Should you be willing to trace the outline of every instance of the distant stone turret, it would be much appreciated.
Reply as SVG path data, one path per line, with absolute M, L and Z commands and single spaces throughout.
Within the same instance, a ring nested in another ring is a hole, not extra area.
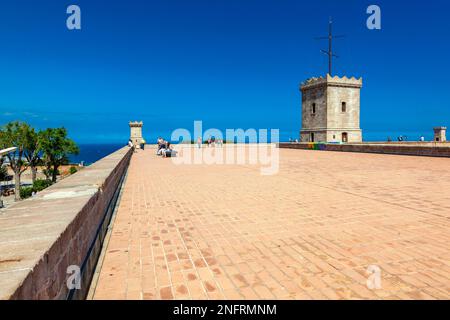
M 308 80 L 301 84 L 300 89 L 302 93 L 302 129 L 300 132 L 300 138 L 301 142 L 362 142 L 362 132 L 360 128 L 360 90 L 362 86 L 362 78 L 359 79 L 327 75 L 326 77 L 314 78 Z
M 143 139 L 142 130 L 143 124 L 142 120 L 141 122 L 136 122 L 138 121 L 132 122 L 130 120 L 129 124 L 130 128 L 130 138 L 132 141 L 133 145 L 139 147 Z
M 446 142 L 446 127 L 435 127 L 434 130 L 434 141 L 437 142 Z

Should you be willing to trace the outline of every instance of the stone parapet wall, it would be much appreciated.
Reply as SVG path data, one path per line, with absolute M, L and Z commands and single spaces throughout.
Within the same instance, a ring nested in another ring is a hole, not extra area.
M 445 157 L 450 157 L 450 144 L 442 143 L 443 144 L 435 143 L 424 143 L 422 144 L 417 142 L 415 143 L 407 143 L 403 144 L 397 143 L 365 143 L 343 144 L 308 143 L 280 143 L 279 148 L 286 148 L 308 150 L 337 151 L 344 152 L 376 153 L 383 154 L 405 155 L 420 156 Z
M 14 204 L 0 214 L 0 299 L 65 299 L 72 296 L 82 298 L 86 293 L 101 246 L 102 237 L 117 196 L 120 185 L 128 167 L 133 152 L 126 146 L 79 172 L 61 181 L 40 193 L 36 197 Z M 81 290 L 70 291 L 66 284 L 69 275 L 67 271 L 69 266 L 77 266 L 81 268 Z

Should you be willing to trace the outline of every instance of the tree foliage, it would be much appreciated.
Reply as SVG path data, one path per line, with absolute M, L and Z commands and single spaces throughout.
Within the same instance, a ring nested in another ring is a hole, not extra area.
M 26 123 L 18 121 L 7 123 L 7 124 L 0 128 L 0 149 L 4 149 L 12 147 L 16 147 L 18 149 L 4 156 L 9 160 L 10 167 L 14 171 L 15 185 L 15 194 L 16 200 L 21 200 L 20 195 L 29 196 L 29 188 L 21 188 L 21 176 L 23 172 L 30 168 L 32 173 L 32 179 L 33 183 L 37 182 L 36 178 L 37 166 L 45 163 L 47 179 L 51 178 L 52 182 L 56 182 L 59 167 L 69 161 L 69 155 L 74 154 L 78 154 L 79 150 L 74 141 L 68 138 L 66 128 L 51 128 L 38 132 Z M 47 187 L 49 183 L 38 182 L 37 185 Z M 1 169 L 0 175 L 7 175 L 7 171 Z
M 64 128 L 50 128 L 40 132 L 40 143 L 43 153 L 43 160 L 47 169 L 46 170 L 52 175 L 51 180 L 56 183 L 58 169 L 61 165 L 68 164 L 69 160 L 69 155 L 73 154 L 75 155 L 79 153 L 79 149 L 75 142 L 67 137 L 67 130 Z
M 24 160 L 24 152 L 26 141 L 26 134 L 25 134 L 28 129 L 28 125 L 26 123 L 15 121 L 6 124 L 0 131 L 0 145 L 1 149 L 5 149 L 11 147 L 16 147 L 17 149 L 13 152 L 7 154 L 6 156 L 8 159 L 11 167 L 15 173 L 18 172 L 23 173 L 27 168 L 27 164 Z
M 0 148 L 5 149 L 11 147 L 16 147 L 16 150 L 7 154 L 6 157 L 8 158 L 11 168 L 14 172 L 15 180 L 15 199 L 20 201 L 20 181 L 22 173 L 29 167 L 24 157 L 24 152 L 26 141 L 26 133 L 29 127 L 26 123 L 18 121 L 14 121 L 7 124 L 0 130 Z

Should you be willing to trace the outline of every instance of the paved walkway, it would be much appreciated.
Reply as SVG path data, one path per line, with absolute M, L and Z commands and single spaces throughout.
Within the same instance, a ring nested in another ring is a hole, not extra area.
M 280 173 L 272 176 L 262 176 L 257 165 L 174 165 L 170 159 L 157 158 L 152 149 L 134 154 L 95 292 L 94 299 L 369 299 L 450 299 L 450 159 L 295 150 L 281 149 L 280 154 Z M 369 266 L 381 273 L 381 288 L 371 290 L 367 285 Z

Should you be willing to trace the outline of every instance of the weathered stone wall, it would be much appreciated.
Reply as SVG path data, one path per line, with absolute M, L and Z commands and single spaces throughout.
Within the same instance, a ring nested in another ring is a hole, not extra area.
M 327 127 L 327 106 L 326 85 L 320 85 L 303 91 L 302 96 L 302 129 L 305 130 L 315 129 L 316 130 L 321 128 L 323 129 Z M 315 113 L 312 113 L 312 106 L 315 102 Z
M 358 88 L 349 87 L 329 86 L 327 94 L 328 99 L 327 106 L 327 120 L 328 118 L 327 127 L 330 129 L 360 129 L 360 89 Z M 342 102 L 346 102 L 346 111 L 342 113 Z
M 106 215 L 111 211 L 111 206 L 130 161 L 132 149 L 125 147 L 45 190 L 33 198 L 15 204 L 0 214 L 0 299 L 66 299 L 69 293 L 66 283 L 68 266 L 74 265 L 82 268 L 82 293 L 86 291 L 100 247 L 99 231 L 105 228 Z
M 310 150 L 334 151 L 347 152 L 372 153 L 402 155 L 423 156 L 444 157 L 450 157 L 450 144 L 436 144 L 426 143 L 422 144 L 418 143 L 402 144 L 398 144 L 394 143 L 390 144 L 378 143 L 338 144 L 312 143 L 280 143 L 278 147 L 283 148 Z

